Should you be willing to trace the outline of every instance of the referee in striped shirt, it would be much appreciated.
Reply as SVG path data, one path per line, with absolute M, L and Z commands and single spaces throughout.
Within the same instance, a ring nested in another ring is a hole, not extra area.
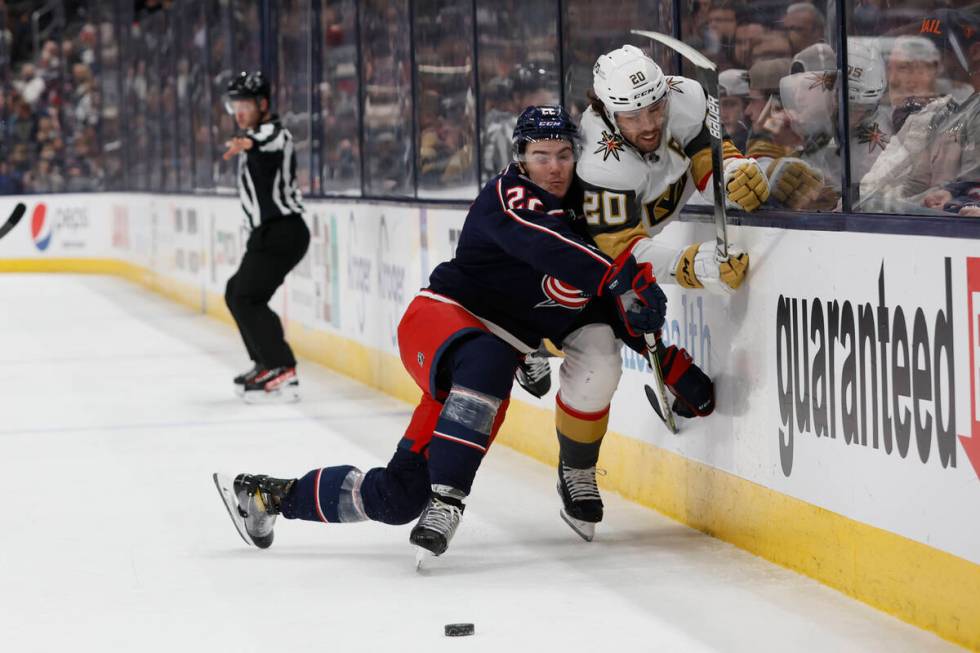
M 286 276 L 304 256 L 309 246 L 310 234 L 303 218 L 303 208 L 296 178 L 296 160 L 292 136 L 282 125 L 278 117 L 270 112 L 270 84 L 261 72 L 241 72 L 228 86 L 228 107 L 242 133 L 226 143 L 225 161 L 238 156 L 238 189 L 250 234 L 239 269 L 228 281 L 225 297 L 229 309 L 236 322 L 254 367 L 235 378 L 236 389 L 248 403 L 264 401 L 294 401 L 299 399 L 295 357 L 285 340 L 281 320 L 268 306 L 269 301 Z

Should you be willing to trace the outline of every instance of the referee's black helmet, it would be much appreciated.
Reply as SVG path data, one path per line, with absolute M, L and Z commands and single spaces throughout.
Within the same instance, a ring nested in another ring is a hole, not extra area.
M 269 82 L 265 75 L 260 71 L 249 72 L 243 71 L 229 82 L 227 89 L 227 96 L 230 101 L 236 100 L 264 98 L 269 101 L 271 94 L 271 87 Z

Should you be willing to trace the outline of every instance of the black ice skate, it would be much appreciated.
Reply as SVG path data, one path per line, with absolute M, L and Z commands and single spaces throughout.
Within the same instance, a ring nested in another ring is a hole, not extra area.
M 546 353 L 536 351 L 528 354 L 521 360 L 515 374 L 516 379 L 521 387 L 534 396 L 540 398 L 547 394 L 551 387 L 551 370 Z
M 445 552 L 458 526 L 465 507 L 463 501 L 466 495 L 460 490 L 444 485 L 433 485 L 430 499 L 410 535 L 410 542 L 419 547 L 416 560 L 417 568 L 421 567 L 426 552 L 439 556 Z
M 232 483 L 226 476 L 215 473 L 213 479 L 234 525 L 245 542 L 260 548 L 268 548 L 272 544 L 274 523 L 280 511 L 280 504 L 293 485 L 294 480 L 277 479 L 262 475 L 238 474 Z
M 255 377 L 245 383 L 243 397 L 246 403 L 286 403 L 299 401 L 299 381 L 294 367 L 276 367 L 269 369 L 264 369 L 258 372 Z
M 261 368 L 256 362 L 251 369 L 238 375 L 232 380 L 235 387 L 235 392 L 240 396 L 244 395 L 245 385 L 253 380 L 261 371 Z
M 580 536 L 587 541 L 593 541 L 596 526 L 603 518 L 603 504 L 596 483 L 596 468 L 577 469 L 567 466 L 564 462 L 560 462 L 557 488 L 563 502 L 563 507 L 560 512 L 562 519 Z

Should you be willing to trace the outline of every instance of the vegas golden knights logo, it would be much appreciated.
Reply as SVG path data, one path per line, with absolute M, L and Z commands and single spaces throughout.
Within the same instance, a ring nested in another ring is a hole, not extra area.
M 644 205 L 648 220 L 651 225 L 656 224 L 670 216 L 676 211 L 680 204 L 684 191 L 687 179 L 686 174 L 672 184 L 665 190 L 663 194 L 654 201 Z

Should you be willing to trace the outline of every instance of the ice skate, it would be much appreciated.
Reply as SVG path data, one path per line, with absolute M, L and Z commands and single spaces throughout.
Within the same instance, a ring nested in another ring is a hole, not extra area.
M 515 374 L 518 384 L 530 394 L 539 398 L 547 394 L 551 387 L 551 368 L 546 354 L 541 352 L 531 352 L 521 360 Z
M 445 552 L 458 526 L 465 507 L 463 501 L 466 495 L 459 490 L 445 485 L 432 485 L 432 494 L 416 525 L 411 531 L 410 542 L 418 547 L 416 558 L 416 568 L 420 569 L 428 554 L 439 556 Z
M 291 403 L 299 400 L 299 381 L 294 367 L 278 367 L 259 371 L 255 377 L 245 383 L 243 388 L 243 398 L 245 402 L 250 404 L 265 403 Z
M 235 392 L 238 396 L 243 396 L 244 394 L 246 384 L 252 381 L 261 371 L 261 367 L 256 363 L 248 370 L 236 376 L 233 381 Z
M 245 542 L 260 548 L 268 548 L 272 544 L 274 523 L 280 511 L 280 503 L 292 486 L 295 480 L 277 479 L 262 475 L 239 474 L 232 482 L 227 476 L 215 473 L 213 479 L 234 525 Z
M 590 542 L 594 539 L 596 525 L 603 519 L 603 504 L 596 483 L 596 468 L 577 469 L 567 466 L 564 462 L 560 462 L 557 488 L 563 502 L 563 507 L 560 512 L 562 519 L 583 539 Z

